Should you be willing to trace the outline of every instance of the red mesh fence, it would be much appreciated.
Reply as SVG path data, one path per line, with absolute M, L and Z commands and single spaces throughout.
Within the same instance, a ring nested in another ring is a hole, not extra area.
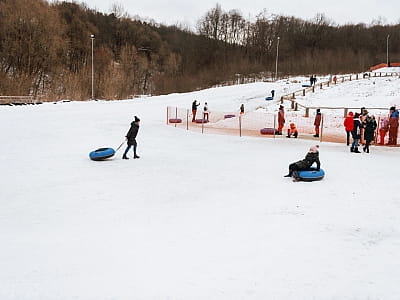
M 320 127 L 320 132 L 319 137 L 314 137 L 315 131 L 314 120 L 316 116 L 305 117 L 300 111 L 290 111 L 285 113 L 285 124 L 281 135 L 276 135 L 277 123 L 277 113 L 261 111 L 248 112 L 242 115 L 237 112 L 229 112 L 211 111 L 205 116 L 202 110 L 198 110 L 194 119 L 192 111 L 187 109 L 174 107 L 167 107 L 167 124 L 179 128 L 202 133 L 223 134 L 228 135 L 249 136 L 253 136 L 275 138 L 286 138 L 290 123 L 294 123 L 298 133 L 298 138 L 320 141 L 346 143 L 346 133 L 343 124 L 344 119 L 342 115 L 343 109 L 335 114 L 323 114 Z M 375 114 L 378 125 L 375 136 L 375 142 L 379 145 L 380 131 L 379 124 L 380 119 L 387 116 L 383 114 Z M 384 138 L 386 145 L 388 138 L 388 133 Z

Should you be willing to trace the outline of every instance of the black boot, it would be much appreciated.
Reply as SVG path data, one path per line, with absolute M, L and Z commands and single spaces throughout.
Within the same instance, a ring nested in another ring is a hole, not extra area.
M 134 159 L 137 159 L 141 157 L 135 154 L 134 155 Z
M 358 149 L 358 147 L 355 147 L 354 152 L 355 153 L 361 153 Z
M 123 159 L 129 159 L 126 155 L 125 153 L 122 158 Z
M 350 149 L 350 152 L 354 152 L 354 148 L 352 146 Z
M 315 134 L 315 135 L 312 136 L 314 137 L 319 137 L 319 134 Z

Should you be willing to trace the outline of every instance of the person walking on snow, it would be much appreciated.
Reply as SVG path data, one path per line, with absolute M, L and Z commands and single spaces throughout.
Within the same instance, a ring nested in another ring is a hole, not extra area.
M 240 115 L 243 115 L 245 111 L 244 104 L 241 104 L 240 109 Z
M 317 145 L 310 147 L 310 148 L 304 159 L 296 162 L 289 165 L 289 173 L 283 177 L 292 177 L 292 176 L 296 179 L 298 179 L 298 171 L 307 170 L 309 170 L 314 163 L 316 163 L 316 168 L 318 172 L 320 170 L 320 166 L 321 164 L 319 158 L 319 145 Z
M 354 120 L 353 116 L 354 116 L 353 112 L 349 112 L 345 119 L 343 124 L 345 128 L 347 140 L 347 146 L 351 145 L 350 144 L 350 136 L 352 129 L 353 131 L 354 125 Z
M 361 153 L 358 149 L 360 137 L 361 137 L 361 133 L 362 125 L 359 118 L 360 114 L 356 112 L 353 118 L 353 129 L 351 132 L 353 140 L 353 142 L 351 146 L 350 151 L 356 153 Z
M 134 116 L 134 120 L 131 124 L 131 126 L 127 134 L 126 133 L 127 147 L 122 158 L 125 159 L 129 159 L 127 156 L 127 154 L 130 148 L 133 146 L 134 155 L 134 159 L 136 159 L 141 158 L 137 155 L 136 151 L 137 147 L 136 137 L 138 133 L 139 128 L 140 120 L 137 116 Z
M 312 136 L 316 137 L 319 137 L 320 129 L 321 120 L 322 116 L 319 107 L 316 111 L 316 114 L 314 122 L 315 130 L 315 134 Z
M 197 108 L 200 104 L 199 102 L 197 105 L 197 100 L 194 100 L 193 104 L 192 102 L 192 122 L 195 122 L 197 110 Z
M 278 124 L 277 135 L 282 135 L 282 130 L 284 126 L 285 122 L 284 111 L 284 106 L 282 105 L 280 105 L 278 113 Z

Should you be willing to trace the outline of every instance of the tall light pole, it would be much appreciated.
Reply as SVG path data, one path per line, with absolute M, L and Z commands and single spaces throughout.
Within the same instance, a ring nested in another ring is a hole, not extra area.
M 275 80 L 279 79 L 278 78 L 278 64 L 279 48 L 279 44 L 280 38 L 278 35 L 277 39 L 277 43 L 276 58 L 275 74 Z
M 389 39 L 390 35 L 388 33 L 387 38 L 387 65 L 389 68 Z
M 91 68 L 91 99 L 94 100 L 94 38 L 95 38 L 94 34 L 91 34 Z

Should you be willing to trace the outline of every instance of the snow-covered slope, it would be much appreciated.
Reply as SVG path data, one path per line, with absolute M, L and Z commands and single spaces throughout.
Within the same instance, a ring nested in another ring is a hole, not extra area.
M 284 177 L 289 163 L 302 159 L 313 142 L 293 139 L 280 140 L 202 134 L 176 129 L 165 124 L 165 109 L 167 105 L 189 107 L 193 100 L 206 101 L 213 110 L 235 111 L 244 102 L 248 111 L 267 104 L 264 99 L 275 88 L 277 96 L 297 89 L 301 82 L 290 80 L 274 83 L 260 83 L 211 89 L 197 92 L 114 102 L 93 102 L 46 104 L 36 106 L 0 107 L 0 164 L 1 168 L 0 213 L 0 300 L 108 299 L 261 299 L 400 299 L 399 281 L 400 273 L 397 263 L 400 258 L 400 199 L 398 191 L 398 148 L 372 147 L 370 154 L 352 154 L 344 144 L 320 144 L 320 158 L 327 175 L 322 181 L 310 183 L 292 181 Z M 355 107 L 374 105 L 384 107 L 398 103 L 399 79 L 380 79 L 347 83 L 316 93 L 303 100 L 319 105 L 342 102 Z M 87 156 L 90 151 L 103 146 L 116 148 L 123 140 L 134 114 L 142 119 L 138 139 L 140 160 L 121 160 L 123 147 L 114 158 L 103 162 L 91 162 Z

